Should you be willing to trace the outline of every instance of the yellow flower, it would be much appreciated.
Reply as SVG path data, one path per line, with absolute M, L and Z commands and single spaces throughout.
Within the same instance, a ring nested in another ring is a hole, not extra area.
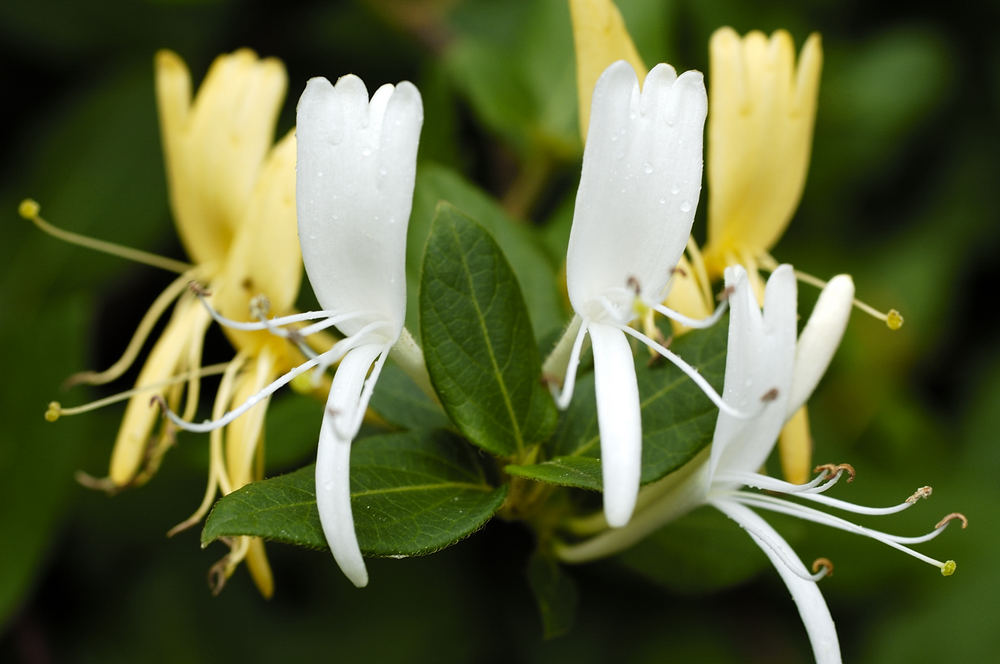
M 800 200 L 808 168 L 822 60 L 819 34 L 809 36 L 796 63 L 792 39 L 787 32 L 778 30 L 769 38 L 754 30 L 741 39 L 732 28 L 720 28 L 710 38 L 710 114 L 708 122 L 708 239 L 703 254 L 710 279 L 720 275 L 728 264 L 744 264 L 759 292 L 760 288 L 756 267 L 782 235 Z
M 177 430 L 150 405 L 151 396 L 175 409 L 186 392 L 185 420 L 194 417 L 202 375 L 223 373 L 213 410 L 220 413 L 243 401 L 302 360 L 300 352 L 286 340 L 263 331 L 249 332 L 223 328 L 237 353 L 229 363 L 216 367 L 201 367 L 203 339 L 212 317 L 198 295 L 224 316 L 241 320 L 271 309 L 278 313 L 290 312 L 298 292 L 302 269 L 295 215 L 295 140 L 292 131 L 272 146 L 274 127 L 288 83 L 283 65 L 275 59 L 261 59 L 246 49 L 216 58 L 193 101 L 190 72 L 174 52 L 162 51 L 155 55 L 156 92 L 171 207 L 178 233 L 194 266 L 77 238 L 55 228 L 64 238 L 179 272 L 180 276 L 153 302 L 122 358 L 105 372 L 77 374 L 70 382 L 98 384 L 116 379 L 133 363 L 157 319 L 176 301 L 169 322 L 150 352 L 130 396 L 113 451 L 108 478 L 87 483 L 112 491 L 144 483 L 154 472 Z M 193 516 L 170 532 L 176 532 L 201 520 L 219 491 L 226 494 L 262 476 L 265 399 L 243 416 L 210 436 L 210 475 L 203 503 Z M 244 537 L 232 541 L 232 551 L 212 569 L 213 589 L 218 590 L 244 557 L 260 593 L 270 597 L 274 585 L 260 539 Z M 34 207 L 22 205 L 22 213 L 51 232 Z M 82 409 L 63 409 L 54 402 L 46 416 L 50 419 Z M 206 292 L 196 294 L 187 287 L 193 281 L 206 286 Z

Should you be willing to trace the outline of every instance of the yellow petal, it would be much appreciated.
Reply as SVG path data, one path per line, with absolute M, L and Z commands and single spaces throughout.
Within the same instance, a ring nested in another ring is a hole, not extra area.
M 274 587 L 273 575 L 267 558 L 263 540 L 257 537 L 250 537 L 246 556 L 246 564 L 252 578 L 260 593 L 266 599 L 273 597 Z
M 641 82 L 647 71 L 633 43 L 618 9 L 611 0 L 570 0 L 577 68 L 577 77 L 580 127 L 582 140 L 586 141 L 593 90 L 600 75 L 611 63 L 624 59 L 631 64 Z
M 200 343 L 210 321 L 210 317 L 200 303 L 190 297 L 179 302 L 161 337 L 156 342 L 136 382 L 136 387 L 163 382 L 176 374 L 186 372 L 192 343 Z M 147 454 L 156 444 L 151 439 L 154 427 L 160 417 L 160 410 L 150 403 L 155 395 L 165 397 L 178 386 L 167 386 L 132 397 L 129 401 L 111 457 L 109 477 L 114 486 L 124 486 L 130 484 L 147 463 Z
M 796 70 L 792 39 L 786 31 L 777 31 L 769 39 L 761 32 L 751 32 L 741 39 L 731 28 L 721 28 L 710 40 L 710 71 L 707 172 L 709 192 L 706 262 L 713 277 L 722 273 L 726 254 L 760 254 L 770 250 L 783 233 L 800 200 L 808 167 L 822 59 L 819 35 L 813 34 L 804 44 Z
M 800 484 L 807 482 L 811 474 L 812 460 L 812 441 L 810 433 L 806 406 L 803 406 L 787 421 L 780 435 L 779 442 L 779 454 L 783 474 L 786 480 L 793 483 Z
M 294 134 L 290 132 L 270 152 L 260 171 L 222 273 L 213 283 L 214 304 L 223 315 L 238 320 L 250 318 L 250 300 L 259 295 L 266 296 L 274 315 L 286 314 L 292 307 L 300 286 L 302 271 L 302 261 L 297 232 L 295 200 L 295 159 L 296 151 Z M 225 330 L 237 348 L 253 351 L 261 345 L 289 345 L 266 332 L 239 332 Z
M 241 220 L 262 161 L 273 140 L 273 127 L 286 90 L 287 79 L 283 65 L 275 59 L 260 59 L 251 51 L 244 49 L 215 59 L 192 105 L 190 74 L 180 57 L 168 51 L 158 52 L 155 61 L 157 96 L 171 205 L 181 239 L 190 256 L 198 263 L 220 262 L 227 252 L 237 225 Z
M 254 471 L 255 467 L 254 461 L 263 431 L 266 412 L 270 398 L 263 400 L 226 427 L 225 436 L 225 454 L 226 470 L 231 490 L 237 489 L 256 479 Z M 264 347 L 259 356 L 252 358 L 237 379 L 232 401 L 234 405 L 242 404 L 268 384 L 275 378 L 275 364 L 270 348 Z

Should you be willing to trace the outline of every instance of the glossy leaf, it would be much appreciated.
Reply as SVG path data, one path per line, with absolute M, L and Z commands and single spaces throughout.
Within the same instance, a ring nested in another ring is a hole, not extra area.
M 556 413 L 553 401 L 540 382 L 541 360 L 526 307 L 516 279 L 498 245 L 483 228 L 451 206 L 443 203 L 439 207 L 426 247 L 420 293 L 420 323 L 428 372 L 444 407 L 460 431 L 473 443 L 500 456 L 512 456 L 547 438 L 555 427 Z
M 487 481 L 484 469 L 474 449 L 452 434 L 441 431 L 430 431 L 391 434 L 366 438 L 355 443 L 351 460 L 352 506 L 359 543 L 364 553 L 377 556 L 420 555 L 435 552 L 464 538 L 485 524 L 502 504 L 507 492 L 506 486 L 495 487 Z M 314 464 L 291 473 L 248 485 L 222 498 L 208 517 L 201 538 L 204 545 L 222 536 L 251 535 L 312 548 L 327 548 L 315 501 Z

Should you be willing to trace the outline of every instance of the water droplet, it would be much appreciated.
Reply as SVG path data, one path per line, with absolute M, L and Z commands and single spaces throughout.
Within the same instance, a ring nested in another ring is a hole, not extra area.
M 316 174 L 317 177 L 323 177 L 324 174 L 323 171 L 317 171 Z
M 384 168 L 380 168 L 379 171 L 379 175 L 383 177 L 387 175 L 387 170 Z
M 691 203 L 688 201 L 683 201 L 680 206 L 681 211 L 686 213 L 691 211 L 692 207 Z
M 653 167 L 649 162 L 645 162 L 643 168 L 644 172 L 648 175 L 648 174 L 652 174 L 654 171 Z
M 368 148 L 364 148 L 362 151 L 362 156 L 366 157 L 371 155 L 371 150 Z
M 670 192 L 673 196 L 679 194 L 680 190 L 679 186 L 676 183 L 671 186 Z
M 661 205 L 665 205 L 666 203 L 666 199 L 664 198 L 660 198 L 659 200 L 659 204 Z

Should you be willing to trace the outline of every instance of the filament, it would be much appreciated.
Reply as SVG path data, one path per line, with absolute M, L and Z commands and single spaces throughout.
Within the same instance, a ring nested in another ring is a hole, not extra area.
M 698 329 L 702 329 L 710 327 L 716 323 L 722 316 L 728 308 L 728 300 L 724 300 L 721 304 L 719 304 L 711 315 L 703 319 L 693 319 L 677 312 L 661 304 L 654 304 L 650 307 L 657 312 L 687 327 Z
M 188 263 L 160 256 L 147 252 L 122 246 L 118 244 L 89 237 L 61 229 L 44 220 L 40 215 L 40 207 L 38 203 L 30 199 L 26 199 L 19 205 L 19 214 L 24 218 L 31 221 L 40 231 L 65 242 L 103 253 L 112 255 L 139 263 L 177 273 L 182 274 L 191 270 L 194 266 Z
M 562 388 L 556 396 L 554 387 L 552 390 L 555 397 L 555 401 L 558 409 L 563 410 L 567 407 L 572 398 L 575 386 L 576 376 L 582 350 L 582 345 L 588 330 L 586 323 L 582 323 L 578 331 L 571 350 L 564 381 Z

